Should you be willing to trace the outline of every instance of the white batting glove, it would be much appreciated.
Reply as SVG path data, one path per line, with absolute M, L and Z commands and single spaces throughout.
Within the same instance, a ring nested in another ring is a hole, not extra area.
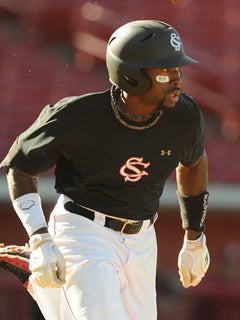
M 208 250 L 206 244 L 206 239 L 205 234 L 201 233 L 203 234 L 196 240 L 188 240 L 185 234 L 183 245 L 178 257 L 178 266 L 179 270 L 180 280 L 185 288 L 192 286 L 197 286 L 200 282 L 204 276 L 210 264 L 210 258 Z
M 29 268 L 32 272 L 32 277 L 40 287 L 44 288 L 48 287 L 50 288 L 54 288 L 62 286 L 65 282 L 66 271 L 65 262 L 63 257 L 61 253 L 52 239 L 49 233 L 42 234 L 36 234 L 30 237 L 29 243 L 31 248 L 32 252 L 30 256 Z

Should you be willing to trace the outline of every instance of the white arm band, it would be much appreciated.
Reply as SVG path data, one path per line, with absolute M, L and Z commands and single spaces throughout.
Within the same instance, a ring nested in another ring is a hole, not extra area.
M 35 193 L 29 193 L 19 197 L 13 201 L 13 206 L 18 216 L 27 232 L 29 236 L 30 237 L 33 233 L 39 229 L 47 226 L 46 220 L 42 209 L 41 200 L 39 194 Z

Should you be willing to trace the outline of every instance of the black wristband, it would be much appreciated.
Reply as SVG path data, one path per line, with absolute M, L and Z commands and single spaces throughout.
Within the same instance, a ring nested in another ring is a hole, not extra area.
M 182 225 L 183 229 L 188 229 L 201 232 L 205 230 L 205 219 L 207 211 L 208 205 L 208 199 L 209 193 L 206 191 L 197 196 L 191 196 L 183 195 L 178 192 L 177 193 L 179 201 L 180 209 L 180 213 L 182 221 Z

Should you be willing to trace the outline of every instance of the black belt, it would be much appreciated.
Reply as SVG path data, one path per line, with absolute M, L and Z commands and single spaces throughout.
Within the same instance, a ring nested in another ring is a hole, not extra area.
M 109 228 L 115 231 L 117 231 L 128 234 L 138 234 L 141 229 L 143 225 L 143 221 L 127 221 L 129 220 L 124 221 L 105 215 L 105 222 L 104 226 Z M 69 201 L 64 204 L 65 209 L 70 212 L 80 215 L 89 219 L 93 221 L 95 218 L 95 212 L 81 206 L 76 203 Z M 153 219 L 152 219 L 150 220 L 149 221 L 149 226 L 153 223 Z

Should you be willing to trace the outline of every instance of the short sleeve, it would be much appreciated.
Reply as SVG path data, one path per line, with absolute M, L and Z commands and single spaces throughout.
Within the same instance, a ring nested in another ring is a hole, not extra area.
M 193 166 L 203 153 L 205 148 L 205 124 L 203 115 L 200 109 L 197 108 L 193 118 L 191 122 L 190 130 L 188 134 L 188 137 L 187 150 L 185 155 L 181 161 L 181 164 L 188 167 Z
M 64 134 L 67 130 L 64 130 L 64 122 L 66 110 L 65 108 L 60 108 L 57 106 L 47 105 L 42 111 L 34 123 L 25 131 L 19 135 L 13 144 L 5 158 L 0 164 L 0 168 L 15 166 L 21 170 L 30 174 L 37 175 L 44 171 L 49 170 L 57 161 L 60 155 L 60 151 L 59 144 L 64 150 Z

